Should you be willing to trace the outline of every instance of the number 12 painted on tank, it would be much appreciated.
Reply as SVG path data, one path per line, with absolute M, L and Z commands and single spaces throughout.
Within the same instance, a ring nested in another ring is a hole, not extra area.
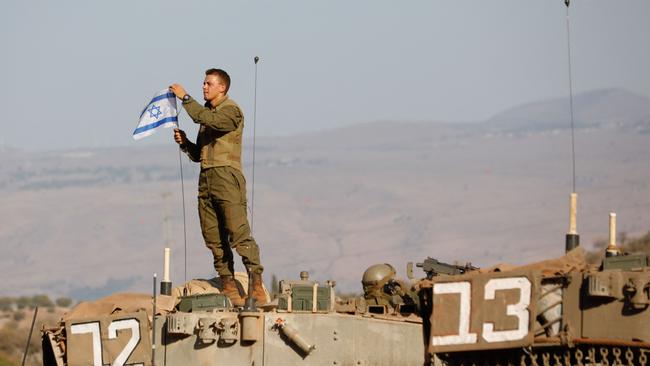
M 518 344 L 527 343 L 532 337 L 530 330 L 534 314 L 531 305 L 534 287 L 531 275 L 526 274 L 495 278 L 489 274 L 465 276 L 465 280 L 453 282 L 436 282 L 432 284 L 432 294 L 433 310 L 430 318 L 431 330 L 430 346 L 437 352 L 446 351 L 498 348 L 498 344 L 503 344 L 503 347 L 512 347 L 514 342 Z
M 150 328 L 147 314 L 143 310 L 133 313 L 108 315 L 70 320 L 66 321 L 67 349 L 67 366 L 151 366 L 151 356 Z

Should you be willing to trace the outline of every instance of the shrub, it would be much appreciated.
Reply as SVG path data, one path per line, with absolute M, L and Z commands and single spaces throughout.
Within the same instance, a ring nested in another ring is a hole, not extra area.
M 23 320 L 26 316 L 24 312 L 22 311 L 17 311 L 13 314 L 13 318 L 16 322 L 17 321 Z
M 9 297 L 0 297 L 0 311 L 9 311 L 13 310 L 14 299 Z
M 37 306 L 40 307 L 54 307 L 54 304 L 47 295 L 34 295 L 31 302 L 31 306 L 32 308 Z
M 67 297 L 61 297 L 56 299 L 56 305 L 60 307 L 70 307 L 70 306 L 72 303 L 72 299 L 71 299 Z
M 16 305 L 18 309 L 22 310 L 31 305 L 31 297 L 26 296 L 22 296 L 16 299 Z

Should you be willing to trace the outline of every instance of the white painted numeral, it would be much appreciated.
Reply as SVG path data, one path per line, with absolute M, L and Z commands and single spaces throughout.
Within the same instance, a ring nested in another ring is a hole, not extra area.
M 453 294 L 458 293 L 460 296 L 460 310 L 458 334 L 454 335 L 438 336 L 432 337 L 432 344 L 435 346 L 440 346 L 462 344 L 477 343 L 477 334 L 469 332 L 470 324 L 471 302 L 471 286 L 469 282 L 454 282 L 452 283 L 436 283 L 433 287 L 433 294 Z
M 491 343 L 496 342 L 513 341 L 523 339 L 528 333 L 529 329 L 529 313 L 527 308 L 530 303 L 531 289 L 531 282 L 525 277 L 514 277 L 512 278 L 504 278 L 492 279 L 487 282 L 485 286 L 485 300 L 491 300 L 495 299 L 495 293 L 499 290 L 506 290 L 519 289 L 519 302 L 507 305 L 506 312 L 507 316 L 514 316 L 518 318 L 518 325 L 517 329 L 512 330 L 494 331 L 494 323 L 483 323 L 482 336 L 486 341 Z
M 124 366 L 131 355 L 137 346 L 140 340 L 140 325 L 138 320 L 133 317 L 128 319 L 122 319 L 111 322 L 108 327 L 108 339 L 116 339 L 118 330 L 131 329 L 131 338 L 114 361 L 113 366 Z M 93 366 L 104 366 L 102 363 L 102 346 L 100 334 L 100 326 L 99 322 L 90 322 L 92 323 L 73 324 L 70 328 L 72 334 L 79 334 L 92 333 L 93 360 Z M 143 363 L 129 364 L 136 366 L 143 366 Z
M 131 331 L 131 338 L 125 346 L 120 354 L 115 359 L 113 366 L 124 366 L 126 362 L 140 341 L 140 329 L 138 319 L 130 318 L 132 319 L 124 319 L 111 322 L 108 328 L 108 339 L 117 339 L 117 330 L 130 329 Z M 134 366 L 143 365 L 141 362 L 137 364 L 133 364 Z
M 484 286 L 484 300 L 494 300 L 497 291 L 508 290 L 519 290 L 519 299 L 517 303 L 506 305 L 506 316 L 517 317 L 517 329 L 495 330 L 494 322 L 483 322 L 481 335 L 484 340 L 489 343 L 515 341 L 525 338 L 529 331 L 530 313 L 528 309 L 531 299 L 532 286 L 530 281 L 527 277 L 498 278 L 489 280 Z M 431 341 L 433 346 L 445 346 L 477 343 L 477 333 L 470 333 L 471 301 L 471 282 L 462 282 L 438 283 L 433 284 L 433 295 L 448 294 L 460 294 L 459 315 L 459 324 L 458 333 L 454 335 L 433 336 Z
M 92 333 L 93 360 L 93 366 L 102 366 L 102 349 L 100 335 L 100 326 L 99 322 L 92 322 L 90 323 L 76 324 L 72 325 L 70 329 L 72 334 L 79 334 Z

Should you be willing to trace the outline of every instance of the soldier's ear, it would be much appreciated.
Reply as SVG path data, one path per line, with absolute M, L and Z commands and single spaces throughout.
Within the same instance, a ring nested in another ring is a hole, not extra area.
M 226 89 L 226 84 L 221 82 L 217 84 L 220 91 L 220 92 L 225 93 Z

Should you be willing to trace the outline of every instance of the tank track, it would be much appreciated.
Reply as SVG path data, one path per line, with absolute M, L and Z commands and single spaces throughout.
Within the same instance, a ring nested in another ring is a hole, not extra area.
M 624 365 L 629 366 L 649 366 L 650 348 L 600 345 L 578 345 L 574 347 L 543 347 L 530 349 L 477 351 L 473 352 L 461 352 L 441 354 L 436 355 L 442 365 L 457 366 L 481 366 L 485 365 L 496 366 L 594 366 Z

